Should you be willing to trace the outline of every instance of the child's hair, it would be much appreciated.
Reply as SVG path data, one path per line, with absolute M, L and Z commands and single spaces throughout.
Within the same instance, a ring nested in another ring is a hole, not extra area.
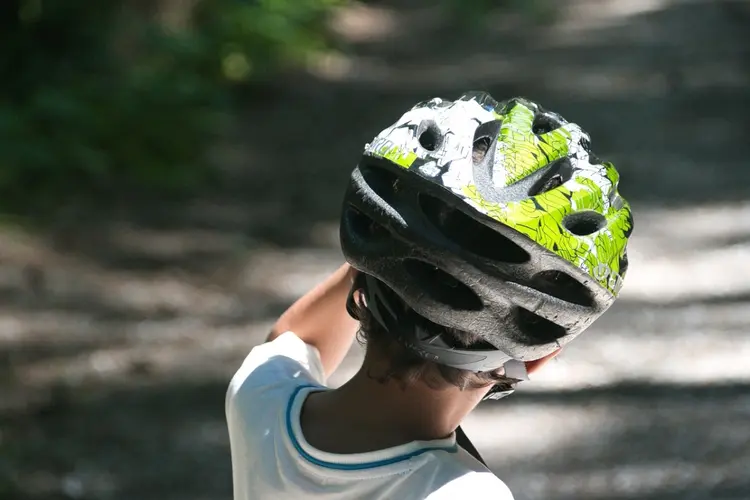
M 462 389 L 483 387 L 495 384 L 501 390 L 509 390 L 518 380 L 504 376 L 502 368 L 490 371 L 473 372 L 443 365 L 424 359 L 401 343 L 394 333 L 387 330 L 377 321 L 359 297 L 353 305 L 352 315 L 361 322 L 357 338 L 360 344 L 366 347 L 368 355 L 374 354 L 382 359 L 386 359 L 389 367 L 384 374 L 367 374 L 381 382 L 395 380 L 405 385 L 421 381 L 436 390 L 448 384 Z M 399 307 L 403 314 L 399 314 L 399 328 L 420 331 L 432 336 L 440 334 L 449 344 L 458 347 L 493 348 L 479 337 L 456 329 L 444 327 L 434 323 L 417 314 L 402 301 L 396 294 L 389 290 L 388 297 L 390 306 Z

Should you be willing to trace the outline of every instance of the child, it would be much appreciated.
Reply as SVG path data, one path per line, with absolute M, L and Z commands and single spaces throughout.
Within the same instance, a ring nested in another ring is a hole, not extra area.
M 253 349 L 231 382 L 226 402 L 236 500 L 264 499 L 513 499 L 505 484 L 456 443 L 456 430 L 464 417 L 484 399 L 500 399 L 554 356 L 610 306 L 620 290 L 627 267 L 626 244 L 634 226 L 629 205 L 617 192 L 619 175 L 611 163 L 603 163 L 591 153 L 589 136 L 577 126 L 520 97 L 499 103 L 484 93 L 467 93 L 454 102 L 435 99 L 418 104 L 367 145 L 345 196 L 340 235 L 347 264 L 284 312 L 265 343 Z M 346 355 L 357 332 L 367 348 L 363 367 L 339 389 L 328 389 L 324 383 Z

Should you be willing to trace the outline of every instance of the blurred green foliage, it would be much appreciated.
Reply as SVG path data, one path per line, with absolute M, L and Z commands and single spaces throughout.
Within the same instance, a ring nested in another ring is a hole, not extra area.
M 345 3 L 345 0 L 207 0 L 199 3 L 195 12 L 196 31 L 209 46 L 211 57 L 218 55 L 221 59 L 222 76 L 230 80 L 241 81 L 251 77 L 260 78 L 267 77 L 283 67 L 303 63 L 309 55 L 326 49 L 329 43 L 324 24 L 327 15 L 332 9 Z
M 345 0 L 7 0 L 0 5 L 0 67 L 3 76 L 0 80 L 0 209 L 53 211 L 62 203 L 95 197 L 99 200 L 124 192 L 185 193 L 211 179 L 205 155 L 221 128 L 236 84 L 269 77 L 286 66 L 297 64 L 326 46 L 324 23 L 327 12 Z
M 325 22 L 329 13 L 349 0 L 6 0 L 0 3 L 0 190 L 0 211 L 53 212 L 70 202 L 116 200 L 119 196 L 184 194 L 205 186 L 214 176 L 206 154 L 230 121 L 233 98 L 249 83 L 271 81 L 288 68 L 298 66 L 330 46 Z M 475 0 L 441 0 L 449 17 L 478 32 L 487 13 L 495 9 L 511 7 L 536 17 L 550 3 L 545 0 Z

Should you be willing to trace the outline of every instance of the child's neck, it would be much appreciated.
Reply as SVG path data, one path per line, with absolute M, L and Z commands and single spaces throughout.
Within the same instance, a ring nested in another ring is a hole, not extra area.
M 452 434 L 464 418 L 480 401 L 488 389 L 467 389 L 462 391 L 452 386 L 437 390 L 417 381 L 404 387 L 396 381 L 381 382 L 368 376 L 368 367 L 366 363 L 353 378 L 338 389 L 309 395 L 304 407 L 301 422 L 306 439 L 316 448 L 333 453 L 355 453 L 387 448 L 414 441 L 424 441 L 445 438 Z

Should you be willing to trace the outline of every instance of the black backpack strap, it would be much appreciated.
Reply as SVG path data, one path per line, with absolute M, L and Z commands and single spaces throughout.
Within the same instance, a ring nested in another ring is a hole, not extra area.
M 461 427 L 460 425 L 456 430 L 456 441 L 458 445 L 466 451 L 472 456 L 486 467 L 487 467 L 485 462 L 479 453 Z

